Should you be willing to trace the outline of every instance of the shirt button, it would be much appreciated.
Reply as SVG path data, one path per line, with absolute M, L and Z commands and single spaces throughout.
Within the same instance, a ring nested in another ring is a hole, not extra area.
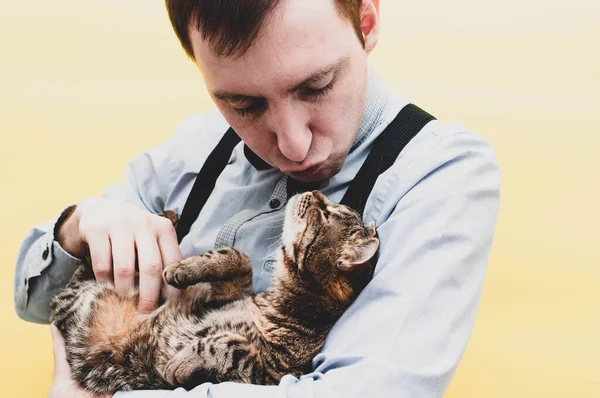
M 47 246 L 46 248 L 42 254 L 43 261 L 44 259 L 45 261 L 48 257 L 49 253 L 49 249 Z
M 269 203 L 269 207 L 272 209 L 278 208 L 281 202 L 277 199 L 271 199 Z

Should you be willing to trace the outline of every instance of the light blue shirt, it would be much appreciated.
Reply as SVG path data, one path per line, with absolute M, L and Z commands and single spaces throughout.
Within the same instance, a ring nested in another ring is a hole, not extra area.
M 459 363 L 474 323 L 493 237 L 500 198 L 500 174 L 493 149 L 484 140 L 461 125 L 434 120 L 428 123 L 404 149 L 392 167 L 379 177 L 367 202 L 364 213 L 364 223 L 375 222 L 381 243 L 378 262 L 373 279 L 330 332 L 322 350 L 313 360 L 313 372 L 301 377 L 285 376 L 278 386 L 257 386 L 232 383 L 204 384 L 192 390 L 119 392 L 114 396 L 123 398 L 154 397 L 210 397 L 215 398 L 252 397 L 411 397 L 441 397 Z M 268 288 L 279 243 L 286 199 L 286 177 L 276 169 L 258 170 L 247 160 L 241 142 L 235 149 L 202 212 L 181 244 L 183 257 L 200 253 L 222 245 L 229 245 L 249 255 L 253 264 L 255 292 Z M 103 196 L 131 202 L 154 213 L 170 209 L 180 214 L 197 175 L 205 160 L 229 126 L 218 112 L 189 117 L 182 122 L 171 139 L 135 158 L 128 166 L 126 182 L 106 188 Z M 66 253 L 53 238 L 54 221 L 34 227 L 24 240 L 17 261 L 14 290 L 16 310 L 20 317 L 28 321 L 48 323 L 48 302 L 68 281 L 80 261 Z M 370 151 L 374 141 L 408 102 L 387 89 L 371 70 L 367 105 L 360 131 L 341 171 L 326 182 L 322 190 L 332 201 L 339 202 Z

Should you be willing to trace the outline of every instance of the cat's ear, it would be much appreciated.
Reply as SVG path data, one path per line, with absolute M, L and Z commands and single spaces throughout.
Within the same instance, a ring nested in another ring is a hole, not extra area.
M 340 258 L 337 263 L 338 268 L 343 271 L 352 271 L 357 267 L 370 261 L 376 255 L 379 245 L 379 239 L 375 236 L 370 236 L 369 238 L 361 240 L 360 242 L 356 242 L 352 247 L 347 247 L 343 250 L 343 254 Z
M 369 230 L 369 236 L 371 237 L 375 237 L 377 236 L 376 225 L 375 227 L 375 222 L 372 221 L 369 226 L 368 228 Z

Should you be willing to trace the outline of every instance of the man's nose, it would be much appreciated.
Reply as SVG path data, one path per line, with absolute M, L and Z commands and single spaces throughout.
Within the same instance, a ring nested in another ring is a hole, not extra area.
M 288 160 L 296 162 L 301 162 L 305 160 L 309 152 L 312 140 L 312 133 L 310 130 L 307 117 L 303 115 L 302 110 L 295 110 L 292 104 L 284 104 L 271 108 L 270 127 L 277 137 L 277 144 L 280 151 Z

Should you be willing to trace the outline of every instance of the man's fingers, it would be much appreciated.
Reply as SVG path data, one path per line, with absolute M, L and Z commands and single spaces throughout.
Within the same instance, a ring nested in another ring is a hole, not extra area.
M 173 263 L 181 260 L 181 252 L 179 246 L 175 229 L 167 219 L 162 219 L 158 234 L 158 244 L 162 258 L 162 262 L 165 267 Z
M 163 265 L 163 269 L 174 262 L 180 261 L 182 257 L 175 229 L 172 224 L 173 223 L 161 221 L 158 238 L 158 243 L 162 258 Z M 182 291 L 167 284 L 163 280 L 163 292 L 165 298 L 174 298 L 181 295 Z
M 88 242 L 92 264 L 93 271 L 97 281 L 102 282 L 110 281 L 112 278 L 112 269 L 113 267 L 111 243 L 109 239 L 108 235 L 99 233 L 89 237 Z
M 134 288 L 135 272 L 135 245 L 133 233 L 126 230 L 118 230 L 110 235 L 111 247 L 112 245 L 114 282 L 116 291 L 120 294 L 126 296 Z
M 65 343 L 62 335 L 53 322 L 50 326 L 50 329 L 53 340 L 53 347 L 55 370 L 55 375 L 63 375 L 70 374 L 70 369 L 66 359 Z
M 50 325 L 50 329 L 54 344 L 55 343 L 62 344 L 64 345 L 64 339 L 61 334 L 57 327 L 56 327 L 54 322 L 53 321 Z
M 136 246 L 139 268 L 139 301 L 138 312 L 142 314 L 147 314 L 157 308 L 162 282 L 162 270 L 163 268 L 161 254 L 157 243 L 155 237 L 145 232 L 136 238 Z

